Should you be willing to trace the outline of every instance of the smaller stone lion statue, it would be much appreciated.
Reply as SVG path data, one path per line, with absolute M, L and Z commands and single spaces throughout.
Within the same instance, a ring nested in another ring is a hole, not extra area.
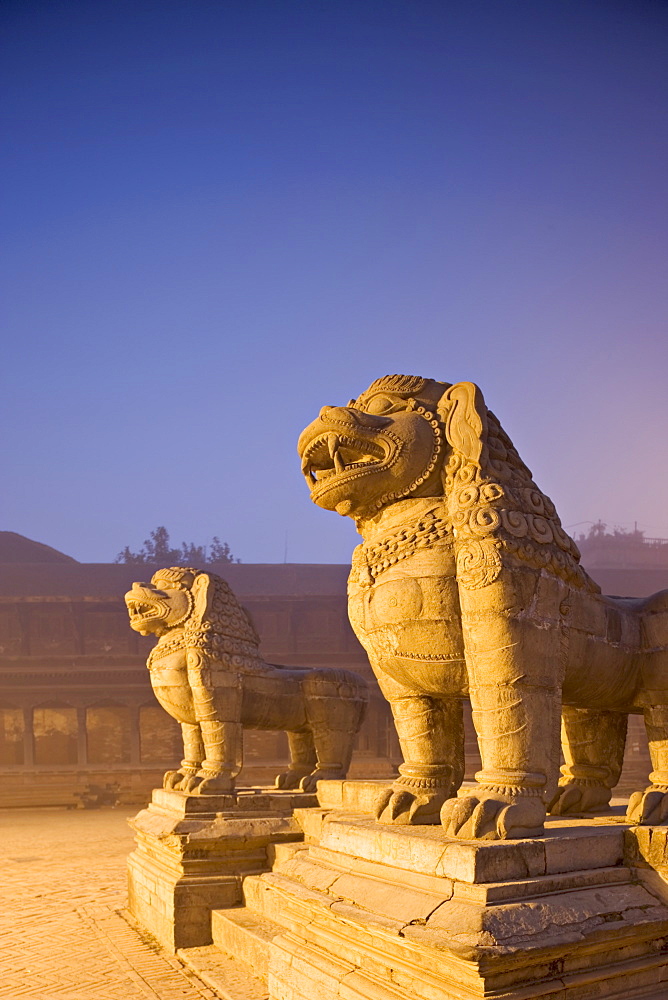
M 354 740 L 363 720 L 369 698 L 365 679 L 347 670 L 285 667 L 265 663 L 260 657 L 258 632 L 226 582 L 216 575 L 193 568 L 172 567 L 156 571 L 150 583 L 135 583 L 125 597 L 132 628 L 143 635 L 155 634 L 159 638 L 147 661 L 154 692 L 162 707 L 181 724 L 185 754 L 179 768 L 165 773 L 163 787 L 195 794 L 218 794 L 232 792 L 243 763 L 242 728 L 285 730 L 288 735 L 290 759 L 288 770 L 276 776 L 276 787 L 313 792 L 319 779 L 344 778 L 349 768 Z

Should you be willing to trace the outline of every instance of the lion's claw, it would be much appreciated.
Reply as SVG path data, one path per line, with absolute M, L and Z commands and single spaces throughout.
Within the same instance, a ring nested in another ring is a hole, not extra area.
M 177 770 L 173 770 L 166 772 L 163 778 L 163 789 L 174 789 L 178 787 L 183 778 L 183 774 Z
M 388 788 L 381 794 L 376 803 L 376 815 L 379 821 L 393 823 L 400 822 L 409 823 L 410 808 L 415 803 L 415 796 L 406 790 L 393 791 L 393 788 Z M 402 820 L 397 818 L 402 816 L 406 817 Z
M 288 790 L 295 789 L 308 793 L 316 793 L 318 781 L 325 780 L 340 779 L 346 776 L 340 769 L 316 769 L 310 772 L 295 768 L 279 773 L 275 779 L 275 787 Z
M 235 782 L 233 777 L 224 771 L 219 774 L 199 774 L 199 783 L 192 789 L 192 793 L 196 795 L 209 794 L 217 795 L 228 794 L 233 794 L 235 790 Z
M 279 789 L 289 790 L 298 788 L 300 782 L 305 775 L 303 771 L 289 769 L 278 774 L 275 778 L 274 786 Z
M 602 783 L 583 782 L 575 780 L 560 782 L 556 795 L 550 803 L 548 809 L 552 815 L 560 815 L 601 812 L 608 809 L 612 792 L 610 788 Z
M 537 796 L 515 795 L 480 790 L 471 792 L 458 798 L 446 801 L 441 810 L 441 821 L 447 835 L 461 839 L 480 839 L 497 840 L 514 839 L 539 836 L 543 834 L 546 811 L 542 799 Z
M 344 778 L 346 774 L 339 769 L 333 769 L 329 770 L 323 769 L 316 769 L 316 770 L 302 778 L 298 785 L 301 792 L 314 793 L 317 791 L 317 782 L 324 780 L 338 780 Z
M 194 794 L 199 794 L 199 792 L 202 780 L 198 775 L 193 775 L 183 779 L 178 788 L 184 792 Z
M 644 791 L 639 791 L 632 794 L 629 801 L 626 817 L 627 822 L 642 825 L 668 825 L 668 790 L 657 788 L 651 786 Z
M 383 790 L 376 802 L 375 815 L 379 822 L 397 825 L 429 825 L 438 823 L 441 806 L 449 793 L 446 789 L 416 790 L 401 786 L 398 782 Z
M 163 788 L 172 790 L 189 791 L 191 786 L 192 781 L 196 778 L 196 772 L 194 768 L 184 768 L 177 770 L 173 770 L 166 772 L 163 778 Z M 197 784 L 198 780 L 194 782 Z

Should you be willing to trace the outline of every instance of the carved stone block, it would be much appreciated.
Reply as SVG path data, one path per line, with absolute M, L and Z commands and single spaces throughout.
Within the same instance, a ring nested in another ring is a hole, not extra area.
M 543 837 L 506 841 L 452 839 L 437 827 L 379 824 L 359 807 L 369 799 L 368 782 L 361 783 L 356 804 L 354 782 L 327 782 L 319 786 L 319 808 L 296 809 L 295 818 L 305 832 L 306 842 L 277 848 L 271 871 L 243 878 L 243 905 L 221 908 L 212 914 L 213 941 L 222 954 L 258 977 L 252 999 L 289 1000 L 460 1000 L 495 996 L 499 1000 L 658 1000 L 668 993 L 668 890 L 656 873 L 649 855 L 665 862 L 665 841 L 660 828 L 631 828 L 620 814 L 607 819 L 549 817 Z M 328 808 L 327 804 L 345 795 L 357 809 Z M 197 970 L 198 956 L 185 950 L 179 955 Z
M 222 906 L 230 906 L 240 902 L 242 875 L 267 869 L 270 845 L 301 840 L 304 834 L 294 818 L 294 808 L 316 805 L 315 796 L 307 793 L 266 789 L 241 789 L 234 795 L 191 795 L 175 790 L 154 790 L 151 804 L 129 822 L 136 833 L 136 849 L 128 858 L 129 908 L 132 917 L 169 951 L 209 944 L 211 940 L 211 911 Z

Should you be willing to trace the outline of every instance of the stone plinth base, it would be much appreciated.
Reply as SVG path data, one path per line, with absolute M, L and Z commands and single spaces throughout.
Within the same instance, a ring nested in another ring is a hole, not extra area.
M 303 793 L 262 788 L 239 789 L 234 795 L 193 795 L 162 789 L 154 790 L 151 804 L 129 822 L 136 832 L 137 847 L 128 859 L 129 909 L 136 921 L 169 951 L 206 945 L 211 942 L 211 910 L 240 903 L 242 875 L 268 869 L 268 851 L 273 844 L 303 840 L 303 831 L 294 818 L 294 808 L 317 805 L 317 797 Z
M 305 833 L 305 843 L 277 846 L 271 871 L 243 879 L 243 906 L 222 907 L 212 914 L 212 935 L 221 955 L 232 956 L 262 981 L 271 1000 L 469 1000 L 492 997 L 496 1000 L 624 1000 L 668 997 L 668 854 L 665 829 L 630 828 L 620 816 L 548 821 L 545 837 L 508 842 L 460 841 L 446 838 L 439 827 L 398 827 L 378 824 L 365 812 L 380 788 L 375 782 L 320 782 L 318 808 L 297 809 L 294 815 Z

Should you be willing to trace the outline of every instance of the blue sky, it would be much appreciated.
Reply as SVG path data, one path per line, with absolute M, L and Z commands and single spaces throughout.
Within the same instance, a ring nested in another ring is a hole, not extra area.
M 299 433 L 325 403 L 344 403 L 380 375 L 396 371 L 477 383 L 566 525 L 598 519 L 668 537 L 666 242 L 668 8 L 662 2 L 600 0 L 440 0 L 217 0 L 4 1 L 1 8 L 3 117 L 2 329 L 3 490 L 0 526 L 55 546 L 85 561 L 109 561 L 127 544 L 136 549 L 156 524 L 166 524 L 175 542 L 221 536 L 245 562 L 283 561 L 312 562 L 347 562 L 357 538 L 353 523 L 311 505 L 294 448 Z

